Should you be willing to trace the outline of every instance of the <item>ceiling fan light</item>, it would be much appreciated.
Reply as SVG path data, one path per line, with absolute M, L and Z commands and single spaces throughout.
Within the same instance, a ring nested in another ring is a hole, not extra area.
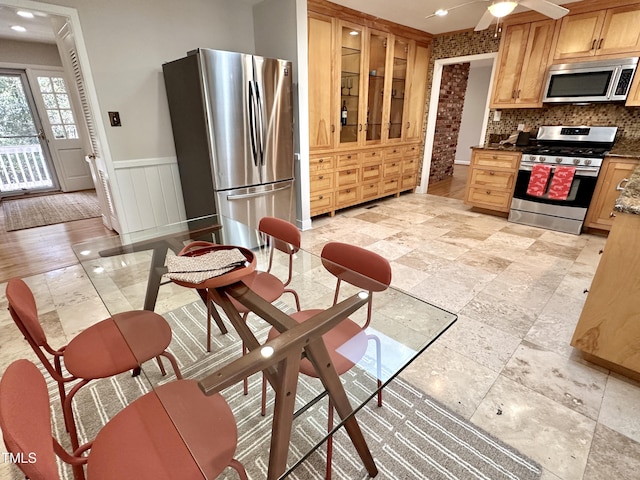
M 515 8 L 517 6 L 517 2 L 510 0 L 504 0 L 498 1 L 492 3 L 488 8 L 490 12 L 494 17 L 501 18 L 511 13 Z
M 437 16 L 441 16 L 439 17 L 445 16 L 448 14 L 448 10 L 444 9 L 439 9 L 434 12 L 434 14 Z

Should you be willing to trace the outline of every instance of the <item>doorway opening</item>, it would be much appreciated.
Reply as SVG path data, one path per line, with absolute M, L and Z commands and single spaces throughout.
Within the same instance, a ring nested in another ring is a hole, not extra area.
M 59 186 L 44 131 L 25 72 L 20 70 L 0 69 L 0 197 L 57 190 Z
M 435 62 L 431 97 L 430 101 L 421 187 L 420 192 L 463 200 L 471 154 L 471 147 L 483 145 L 486 132 L 489 114 L 489 98 L 494 72 L 494 63 L 497 53 L 440 59 Z

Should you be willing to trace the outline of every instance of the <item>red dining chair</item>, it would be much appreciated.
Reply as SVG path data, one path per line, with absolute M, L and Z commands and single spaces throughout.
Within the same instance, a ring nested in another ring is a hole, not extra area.
M 86 475 L 89 480 L 184 480 L 214 478 L 229 466 L 236 470 L 241 479 L 246 480 L 247 474 L 241 463 L 233 458 L 237 445 L 237 429 L 233 413 L 222 395 L 205 396 L 194 380 L 179 380 L 165 384 L 135 400 L 114 416 L 98 433 L 94 440 L 68 453 L 52 435 L 50 403 L 45 378 L 31 361 L 23 359 L 11 363 L 0 380 L 0 425 L 7 450 L 16 457 L 26 460 L 16 464 L 30 480 L 51 480 L 60 478 L 55 455 L 73 466 L 75 480 L 81 480 Z
M 377 363 L 378 406 L 382 406 L 381 355 L 380 340 L 374 335 L 370 335 L 365 332 L 370 323 L 372 316 L 373 297 L 372 293 L 386 290 L 390 286 L 392 276 L 390 263 L 384 257 L 360 247 L 338 242 L 330 242 L 325 245 L 321 253 L 322 265 L 338 279 L 334 293 L 333 305 L 338 304 L 342 283 L 344 282 L 369 292 L 366 319 L 362 326 L 349 318 L 345 319 L 322 337 L 338 375 L 344 374 L 363 358 L 367 350 L 369 339 L 376 343 Z M 322 311 L 321 309 L 310 309 L 291 313 L 291 318 L 301 323 Z M 300 365 L 300 372 L 311 377 L 318 378 L 315 368 L 307 358 L 302 358 Z M 331 477 L 332 437 L 328 438 L 327 445 L 327 466 L 326 479 Z M 263 375 L 262 386 L 262 415 L 266 414 L 266 381 Z M 333 427 L 333 407 L 329 401 L 328 428 L 329 432 Z M 270 328 L 267 340 L 275 339 L 280 333 L 274 328 Z
M 162 316 L 150 311 L 128 311 L 114 315 L 87 328 L 75 337 L 65 346 L 55 349 L 49 345 L 46 335 L 39 320 L 36 303 L 32 292 L 23 280 L 15 278 L 9 280 L 5 291 L 11 316 L 18 327 L 48 372 L 57 383 L 66 427 L 70 435 L 73 448 L 77 448 L 79 443 L 73 413 L 72 402 L 79 389 L 92 380 L 114 376 L 137 368 L 146 361 L 157 358 L 162 374 L 166 373 L 159 357 L 164 356 L 169 360 L 178 379 L 182 377 L 174 356 L 166 350 L 171 341 L 172 334 L 170 326 Z M 77 380 L 67 394 L 65 385 Z
M 258 230 L 265 235 L 265 239 L 269 252 L 269 258 L 267 268 L 264 272 L 256 270 L 241 279 L 251 290 L 270 303 L 275 301 L 285 293 L 291 293 L 294 297 L 297 311 L 300 311 L 300 302 L 298 294 L 294 289 L 287 288 L 293 277 L 293 260 L 295 253 L 299 250 L 301 242 L 301 234 L 297 227 L 290 222 L 274 217 L 263 217 L 259 223 Z M 283 281 L 272 273 L 274 262 L 274 254 L 276 250 L 282 252 L 288 256 L 288 274 L 287 279 Z M 213 305 L 213 297 L 207 292 L 207 350 L 210 351 L 211 317 L 219 314 Z M 177 255 L 183 255 L 197 248 L 206 248 L 215 244 L 204 242 L 194 242 L 186 247 Z M 249 309 L 231 297 L 231 301 L 246 322 L 249 312 Z M 249 384 L 245 378 L 244 385 L 244 393 L 247 394 Z M 242 353 L 246 354 L 246 346 L 242 343 Z

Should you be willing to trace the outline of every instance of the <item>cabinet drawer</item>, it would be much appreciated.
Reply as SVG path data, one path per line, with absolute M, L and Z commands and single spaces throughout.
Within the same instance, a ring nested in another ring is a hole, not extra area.
M 371 183 L 366 183 L 362 185 L 361 190 L 361 195 L 363 200 L 375 198 L 379 195 L 379 182 L 369 182 Z
M 366 182 L 374 180 L 378 180 L 380 178 L 381 170 L 381 165 L 367 165 L 362 168 L 362 182 Z
M 390 162 L 386 161 L 383 165 L 383 177 L 386 178 L 392 176 L 401 174 L 401 169 L 402 163 L 400 160 L 390 161 Z
M 334 172 L 323 172 L 321 173 L 312 173 L 310 176 L 310 192 L 320 192 L 326 190 L 330 190 L 334 188 Z
M 358 187 L 352 187 L 350 188 L 346 188 L 338 191 L 337 194 L 336 204 L 339 206 L 354 203 L 358 201 Z
M 385 160 L 390 159 L 400 159 L 403 157 L 404 153 L 404 148 L 402 147 L 392 147 L 394 148 L 389 148 L 384 150 L 384 156 Z
M 309 163 L 309 168 L 310 172 L 332 169 L 335 167 L 335 156 L 320 156 L 318 157 L 311 157 Z
M 415 188 L 416 182 L 416 175 L 414 174 L 411 174 L 407 175 L 403 175 L 401 178 L 401 185 L 400 187 L 402 190 Z
M 338 168 L 355 165 L 359 165 L 360 161 L 360 154 L 356 153 L 350 153 L 338 155 L 337 160 L 337 166 Z
M 403 147 L 403 152 L 404 158 L 411 157 L 415 157 L 417 158 L 419 154 L 419 146 L 417 145 L 409 145 L 411 146 L 407 146 Z
M 365 163 L 369 163 L 379 161 L 381 161 L 382 157 L 381 151 L 379 150 L 372 150 L 370 151 L 366 151 L 362 153 L 362 161 Z
M 324 210 L 330 210 L 333 206 L 333 192 L 311 195 L 310 200 L 310 209 L 312 213 Z
M 387 193 L 397 191 L 399 187 L 399 178 L 395 178 L 393 179 L 385 180 L 382 186 L 383 189 L 383 193 Z
M 508 192 L 479 187 L 471 187 L 468 191 L 465 203 L 471 204 L 477 206 L 505 212 L 509 211 L 509 207 L 511 198 L 511 194 Z
M 505 168 L 514 170 L 517 169 L 520 157 L 520 153 L 513 153 L 494 151 L 496 152 L 479 151 L 474 154 L 472 158 L 472 165 L 478 167 L 488 167 Z
M 414 158 L 407 158 L 403 160 L 402 167 L 402 173 L 405 174 L 412 174 L 417 172 L 418 168 L 418 160 Z
M 355 167 L 347 169 L 340 170 L 336 173 L 337 183 L 338 188 L 350 185 L 356 185 L 359 181 L 359 173 L 360 169 Z
M 470 183 L 475 186 L 482 187 L 488 187 L 500 189 L 511 190 L 513 186 L 515 175 L 514 173 L 499 170 L 483 169 L 472 169 Z

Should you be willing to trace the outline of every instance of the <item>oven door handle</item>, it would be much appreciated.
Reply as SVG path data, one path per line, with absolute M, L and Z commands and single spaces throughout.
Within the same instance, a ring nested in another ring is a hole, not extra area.
M 575 175 L 585 177 L 597 177 L 599 172 L 599 168 L 584 168 L 576 167 Z M 524 165 L 520 164 L 519 171 L 532 171 L 532 165 Z M 551 165 L 552 169 L 552 173 L 553 173 L 558 165 Z

